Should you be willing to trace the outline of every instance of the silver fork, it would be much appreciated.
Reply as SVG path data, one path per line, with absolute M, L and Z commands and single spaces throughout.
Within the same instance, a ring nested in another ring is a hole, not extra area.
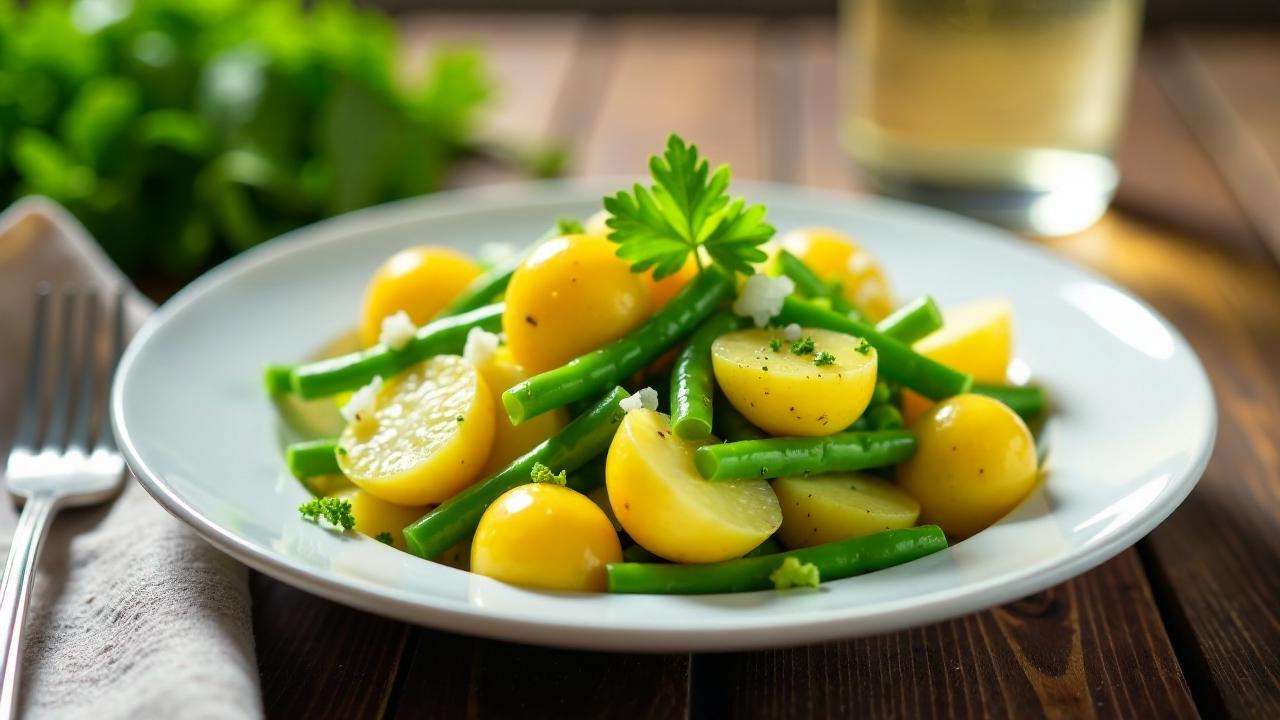
M 60 509 L 101 503 L 113 497 L 123 484 L 124 464 L 107 421 L 105 396 L 119 359 L 124 341 L 124 314 L 123 293 L 113 293 L 110 314 L 101 310 L 98 294 L 91 290 L 80 292 L 70 287 L 61 292 L 58 328 L 46 360 L 46 338 L 51 335 L 50 305 L 56 304 L 47 285 L 37 290 L 28 367 L 21 414 L 4 474 L 9 492 L 23 505 L 4 570 L 0 596 L 0 647 L 4 654 L 0 678 L 0 718 L 12 718 L 16 714 L 22 655 L 23 622 L 39 552 L 52 519 Z M 50 365 L 55 363 L 51 400 L 42 414 L 42 399 Z M 108 335 L 106 356 L 99 352 L 100 318 Z M 40 418 L 46 417 L 42 434 Z

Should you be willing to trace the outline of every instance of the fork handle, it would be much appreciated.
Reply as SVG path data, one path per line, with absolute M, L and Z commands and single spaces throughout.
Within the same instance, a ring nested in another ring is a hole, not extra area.
M 60 498 L 50 494 L 34 494 L 25 501 L 13 537 L 0 586 L 0 646 L 3 650 L 3 666 L 0 671 L 0 719 L 8 720 L 17 716 L 17 692 L 21 674 L 23 631 L 23 621 L 34 578 L 38 555 L 53 517 L 58 509 Z

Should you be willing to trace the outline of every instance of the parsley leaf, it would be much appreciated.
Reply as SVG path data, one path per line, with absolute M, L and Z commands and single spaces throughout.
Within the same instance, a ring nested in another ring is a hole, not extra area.
M 549 483 L 559 485 L 565 485 L 567 482 L 567 474 L 565 470 L 562 470 L 558 473 L 552 473 L 549 468 L 541 463 L 535 463 L 530 474 L 532 482 L 537 483 Z
M 354 528 L 355 520 L 351 513 L 352 506 L 349 501 L 334 497 L 322 497 L 313 499 L 299 506 L 298 511 L 305 520 L 317 523 L 322 516 L 331 525 L 345 531 Z
M 557 219 L 555 227 L 557 235 L 584 234 L 585 230 L 583 223 L 576 219 L 566 217 Z
M 778 352 L 781 350 L 782 344 L 782 339 L 775 337 L 770 340 L 769 346 L 773 352 Z
M 811 563 L 801 563 L 795 556 L 787 556 L 775 571 L 770 574 L 769 579 L 773 582 L 776 589 L 784 589 L 794 587 L 804 587 L 817 588 L 820 582 L 820 572 L 818 567 Z
M 812 354 L 815 349 L 815 342 L 812 337 L 807 336 L 791 344 L 791 353 L 798 355 L 805 355 Z
M 836 362 L 836 358 L 831 352 L 821 351 L 815 355 L 813 362 L 815 366 L 822 366 L 834 364 Z
M 865 338 L 861 338 L 859 344 L 855 347 L 855 351 L 860 354 L 865 355 L 869 354 L 871 347 L 867 340 Z
M 680 271 L 692 253 L 698 265 L 702 264 L 699 247 L 717 264 L 730 271 L 746 274 L 754 273 L 751 264 L 765 260 L 767 256 L 758 246 L 773 236 L 775 229 L 763 221 L 766 210 L 761 205 L 746 206 L 742 199 L 727 195 L 731 172 L 728 165 L 722 165 L 713 172 L 694 146 L 672 133 L 663 156 L 650 157 L 650 171 L 654 184 L 647 189 L 637 183 L 631 193 L 624 191 L 604 198 L 603 205 L 612 217 L 606 223 L 612 230 L 608 238 L 619 245 L 617 256 L 631 263 L 633 272 L 653 271 L 654 279 L 661 279 Z

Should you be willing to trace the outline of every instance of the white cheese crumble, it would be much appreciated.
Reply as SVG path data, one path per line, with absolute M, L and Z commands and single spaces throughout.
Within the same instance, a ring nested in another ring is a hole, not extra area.
M 785 326 L 782 330 L 782 335 L 785 340 L 794 342 L 800 339 L 801 335 L 801 327 L 796 323 L 792 323 Z
M 619 407 L 628 413 L 634 410 L 644 409 L 656 411 L 658 406 L 658 394 L 652 387 L 645 387 L 634 394 L 620 401 Z
M 383 384 L 382 376 L 375 376 L 370 382 L 353 393 L 348 401 L 341 407 L 340 412 L 344 419 L 349 422 L 354 422 L 362 420 L 362 415 L 372 409 L 377 395 Z
M 393 350 L 401 350 L 412 340 L 417 329 L 410 317 L 403 309 L 385 317 L 381 320 L 379 342 Z
M 500 339 L 499 335 L 487 331 L 478 327 L 474 327 L 469 330 L 464 347 L 463 358 L 472 364 L 478 366 L 490 360 L 494 355 L 499 347 Z
M 740 316 L 752 318 L 756 327 L 763 328 L 768 324 L 769 320 L 781 311 L 784 299 L 794 291 L 794 282 L 786 276 L 771 277 L 761 273 L 757 273 L 748 277 L 732 307 L 733 312 Z

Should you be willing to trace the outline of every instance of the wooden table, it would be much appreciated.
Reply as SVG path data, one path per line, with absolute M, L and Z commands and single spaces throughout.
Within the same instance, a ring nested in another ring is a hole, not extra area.
M 1153 304 L 1185 333 L 1208 367 L 1219 402 L 1220 430 L 1212 462 L 1195 492 L 1171 518 L 1135 548 L 1072 581 L 1000 608 L 892 635 L 784 650 L 704 655 L 612 655 L 519 646 L 413 627 L 335 605 L 258 575 L 253 582 L 255 625 L 266 708 L 273 717 L 568 716 L 933 716 L 1280 717 L 1280 275 L 1280 35 L 1163 31 L 1150 35 L 1143 47 L 1127 135 L 1119 153 L 1125 177 L 1116 206 L 1094 229 L 1041 243 L 1122 283 Z M 569 141 L 573 175 L 635 173 L 670 130 L 696 140 L 715 161 L 731 161 L 737 175 L 856 191 L 860 180 L 836 146 L 835 43 L 832 18 L 487 16 L 408 16 L 412 60 L 442 41 L 471 37 L 487 47 L 503 90 L 493 128 L 499 132 Z M 472 172 L 462 182 L 495 180 L 491 173 Z

